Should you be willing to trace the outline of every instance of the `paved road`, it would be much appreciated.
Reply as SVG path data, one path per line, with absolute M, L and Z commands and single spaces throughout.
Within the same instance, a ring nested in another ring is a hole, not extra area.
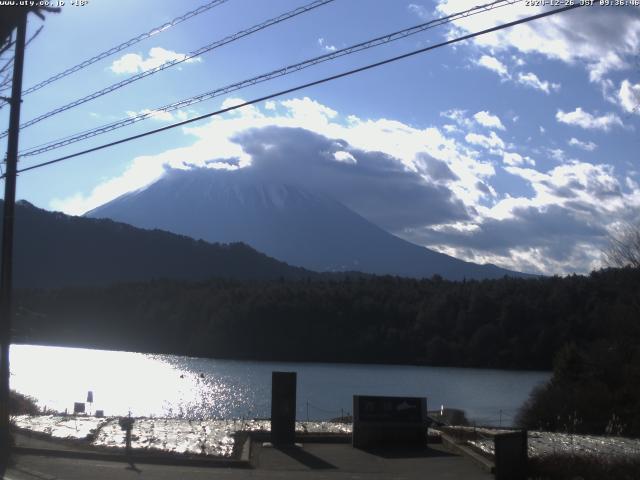
M 34 455 L 15 455 L 16 465 L 5 473 L 5 480 L 111 480 L 220 479 L 224 480 L 247 479 L 267 480 L 310 479 L 326 480 L 365 479 L 378 480 L 387 479 L 410 480 L 418 479 L 443 480 L 463 479 L 468 480 L 488 480 L 494 477 L 484 472 L 467 458 L 448 453 L 441 449 L 433 448 L 426 452 L 411 454 L 402 453 L 396 454 L 375 454 L 353 449 L 350 445 L 338 444 L 308 444 L 303 447 L 283 450 L 263 447 L 259 444 L 253 449 L 252 458 L 253 469 L 185 467 L 139 464 L 134 467 L 119 462 L 47 457 Z

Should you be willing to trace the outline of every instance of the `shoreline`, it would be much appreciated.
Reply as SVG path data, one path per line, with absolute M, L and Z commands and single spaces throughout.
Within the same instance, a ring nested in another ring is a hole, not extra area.
M 343 360 L 339 361 L 323 360 L 299 360 L 288 358 L 283 359 L 248 357 L 218 356 L 197 355 L 193 353 L 182 353 L 173 351 L 148 349 L 128 350 L 123 348 L 100 345 L 84 345 L 70 344 L 46 343 L 33 339 L 14 341 L 11 345 L 62 348 L 96 351 L 96 350 L 119 353 L 131 353 L 154 356 L 185 357 L 192 359 L 201 359 L 218 361 L 247 363 L 252 362 L 283 364 L 322 365 L 336 366 L 340 365 L 359 366 L 379 366 L 402 367 L 441 369 L 455 369 L 503 372 L 523 372 L 530 373 L 551 374 L 553 370 L 543 370 L 531 368 L 507 368 L 461 365 L 438 365 L 423 363 L 383 362 L 352 360 L 354 361 Z

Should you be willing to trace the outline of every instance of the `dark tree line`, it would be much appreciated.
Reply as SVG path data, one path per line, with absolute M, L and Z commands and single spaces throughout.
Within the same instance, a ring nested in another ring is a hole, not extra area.
M 607 342 L 627 342 L 631 333 L 638 340 L 635 318 L 638 314 L 640 275 L 637 269 L 610 269 L 583 276 L 455 282 L 440 279 L 416 280 L 391 277 L 347 278 L 342 280 L 258 281 L 217 280 L 195 283 L 165 280 L 100 287 L 26 290 L 18 292 L 16 337 L 25 342 L 40 342 L 221 357 L 313 361 L 347 361 L 531 369 L 550 369 L 556 352 L 569 343 L 584 346 L 603 339 Z

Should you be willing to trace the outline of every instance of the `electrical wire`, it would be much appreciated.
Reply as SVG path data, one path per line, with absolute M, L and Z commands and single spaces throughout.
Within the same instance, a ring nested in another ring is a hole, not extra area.
M 25 44 L 25 48 L 40 34 L 43 29 L 43 26 L 40 26 L 34 34 L 27 40 Z M 0 83 L 0 92 L 5 85 L 10 86 L 12 77 L 11 75 L 7 77 L 7 81 Z M 5 65 L 0 68 L 0 74 L 8 67 L 6 66 L 13 63 L 13 57 Z M 4 106 L 4 104 L 0 106 L 0 111 Z M 8 103 L 10 102 L 5 102 Z
M 0 74 L 4 73 L 4 71 L 8 69 L 13 63 L 13 57 L 9 58 L 1 68 L 0 66 Z
M 0 93 L 6 90 L 10 87 L 12 77 L 13 55 L 0 68 L 0 76 L 4 76 L 4 78 L 0 78 Z M 12 47 L 15 45 L 15 41 L 10 39 L 11 40 L 4 45 L 0 51 L 0 57 Z M 9 103 L 7 98 L 2 97 L 0 100 L 2 102 L 0 105 L 0 111 L 4 106 L 4 105 Z M 6 75 L 3 74 L 7 71 Z
M 25 48 L 40 34 L 44 27 L 42 24 L 33 35 L 27 40 L 25 44 Z
M 121 81 L 104 88 L 32 119 L 20 125 L 21 129 L 28 127 L 48 118 L 112 92 L 132 83 L 169 68 L 178 65 L 203 54 L 239 39 L 257 32 L 324 5 L 332 2 L 336 0 L 316 0 L 306 5 L 292 10 L 246 29 L 204 46 L 192 52 L 185 55 L 181 58 L 166 62 L 158 66 L 131 76 Z M 0 138 L 4 138 L 8 134 L 8 130 L 0 134 Z
M 13 47 L 15 43 L 14 41 L 10 41 L 0 48 L 0 55 L 4 54 L 4 52 L 8 50 L 12 47 Z
M 560 13 L 585 6 L 580 3 L 551 10 L 469 34 L 390 58 L 374 63 L 290 88 L 242 103 L 159 128 L 121 139 L 71 154 L 27 167 L 18 170 L 16 173 L 20 173 L 40 168 L 104 149 L 155 134 L 231 111 L 314 86 L 335 80 L 385 65 L 442 47 L 477 37 L 483 35 Z M 0 176 L 0 178 L 5 178 L 7 174 Z
M 127 48 L 153 36 L 169 29 L 179 24 L 211 9 L 227 2 L 229 0 L 214 0 L 195 9 L 175 18 L 168 22 L 130 39 L 129 40 L 96 55 L 78 64 L 48 78 L 29 88 L 22 92 L 23 96 L 29 94 L 49 85 L 54 82 L 85 68 L 92 64 L 97 62 Z
M 520 3 L 525 0 L 496 0 L 487 4 L 476 6 L 470 9 L 423 23 L 412 27 L 391 33 L 300 62 L 222 87 L 150 110 L 107 124 L 26 149 L 18 155 L 23 158 L 36 155 L 59 148 L 145 120 L 161 112 L 170 112 L 196 104 L 219 96 L 296 72 L 318 64 L 385 44 L 461 19 L 513 4 Z

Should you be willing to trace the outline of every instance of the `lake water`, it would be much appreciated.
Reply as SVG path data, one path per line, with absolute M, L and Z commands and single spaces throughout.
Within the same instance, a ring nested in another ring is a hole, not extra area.
M 510 425 L 517 410 L 527 398 L 532 389 L 550 377 L 550 372 L 534 372 L 411 366 L 237 361 L 71 348 L 24 345 L 11 345 L 11 389 L 35 398 L 41 407 L 62 411 L 73 411 L 74 402 L 86 402 L 88 390 L 93 392 L 93 403 L 87 408 L 104 410 L 105 415 L 123 415 L 169 417 L 196 419 L 266 418 L 270 415 L 271 371 L 297 371 L 297 419 L 325 420 L 351 412 L 353 394 L 427 396 L 430 411 L 444 407 L 463 409 L 471 420 L 484 425 Z

